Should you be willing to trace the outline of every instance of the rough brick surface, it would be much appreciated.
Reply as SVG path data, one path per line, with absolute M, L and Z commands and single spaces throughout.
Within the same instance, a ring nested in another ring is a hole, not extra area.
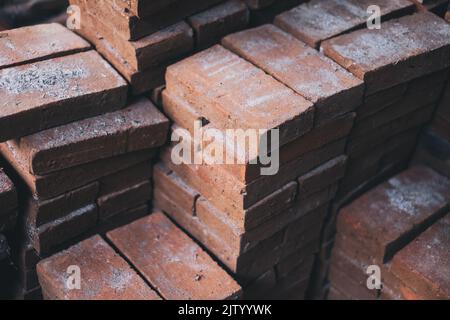
M 265 25 L 261 27 L 227 36 L 223 41 L 224 46 L 235 52 L 256 65 L 289 87 L 315 104 L 316 111 L 315 123 L 319 124 L 353 110 L 362 103 L 363 91 L 363 85 L 361 81 L 331 60 L 325 57 L 288 34 L 272 25 Z
M 280 129 L 280 141 L 281 145 L 311 130 L 313 119 L 313 109 L 311 104 L 288 88 L 241 58 L 220 46 L 215 46 L 169 67 L 166 75 L 167 91 L 190 101 L 191 106 L 218 128 L 261 129 Z
M 381 262 L 388 259 L 411 240 L 416 235 L 445 213 L 449 206 L 450 192 L 450 181 L 427 168 L 418 166 L 407 170 L 368 192 L 341 210 L 338 220 L 338 231 L 354 239 L 360 243 L 364 243 L 367 253 L 372 256 L 375 261 Z
M 1 202 L 0 217 L 4 213 L 11 211 L 17 208 L 18 200 L 17 192 L 15 187 L 13 183 L 10 179 L 6 174 L 3 169 L 0 168 L 0 204 Z
M 366 29 L 354 32 L 326 41 L 322 45 L 325 54 L 366 82 L 366 94 L 370 94 L 396 85 L 432 72 L 447 68 L 450 64 L 448 57 L 450 53 L 450 26 L 440 18 L 429 12 L 423 12 L 390 21 L 384 23 L 380 30 L 370 30 Z
M 448 249 L 450 245 L 450 237 L 449 233 L 450 223 L 450 215 L 447 215 L 438 221 L 432 226 L 398 253 L 393 259 L 392 264 L 392 272 L 407 286 L 420 295 L 429 299 L 450 299 L 450 275 L 448 271 L 450 264 L 450 253 Z
M 44 24 L 10 30 L 0 33 L 0 69 L 47 59 L 59 56 L 72 54 L 78 52 L 89 50 L 90 44 L 66 28 L 56 23 L 52 24 Z
M 275 24 L 311 46 L 317 49 L 322 41 L 335 37 L 343 33 L 364 25 L 369 17 L 366 9 L 371 5 L 378 5 L 381 10 L 381 15 L 382 21 L 394 15 L 400 15 L 412 12 L 415 6 L 408 0 L 379 0 L 375 1 L 371 0 L 348 0 L 344 1 L 336 0 L 312 0 L 299 6 L 276 17 Z
M 37 267 L 40 282 L 45 298 L 53 300 L 159 300 L 159 297 L 136 273 L 105 241 L 98 236 L 94 237 L 84 241 L 66 250 L 40 262 Z M 70 266 L 79 266 L 81 273 L 81 289 L 77 290 L 70 290 L 67 285 L 68 276 L 67 271 Z
M 49 128 L 122 108 L 125 104 L 127 89 L 126 82 L 118 75 L 116 71 L 103 60 L 98 53 L 91 51 L 15 67 L 0 70 L 0 98 L 3 102 L 0 111 L 0 141 L 21 137 Z
M 135 151 L 159 147 L 165 143 L 169 127 L 169 122 L 147 98 L 141 98 L 131 103 L 126 109 L 71 123 L 63 126 L 50 129 L 10 142 L 14 147 L 16 151 L 29 165 L 32 174 L 42 175 L 94 161 L 108 158 Z
M 239 297 L 241 290 L 240 286 L 192 240 L 173 224 L 170 220 L 160 213 L 155 213 L 131 224 L 108 233 L 108 237 L 114 244 L 158 291 L 165 299 L 231 299 Z

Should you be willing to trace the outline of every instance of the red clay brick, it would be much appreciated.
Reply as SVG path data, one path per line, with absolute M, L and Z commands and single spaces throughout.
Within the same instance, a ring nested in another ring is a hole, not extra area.
M 223 3 L 188 18 L 188 21 L 194 30 L 196 46 L 197 50 L 206 48 L 219 42 L 222 37 L 228 34 L 244 29 L 249 24 L 249 12 L 246 5 L 242 2 L 238 0 L 228 0 Z
M 220 46 L 215 46 L 169 67 L 166 74 L 167 88 L 169 92 L 185 99 L 203 116 L 213 123 L 217 128 L 262 129 L 280 129 L 280 146 L 306 133 L 313 127 L 313 109 L 311 104 L 288 88 L 241 58 Z M 208 104 L 208 108 L 203 107 Z
M 394 16 L 400 16 L 414 11 L 414 6 L 410 1 L 404 0 L 379 0 L 375 1 L 371 0 L 348 0 L 344 1 L 334 0 L 313 0 L 292 9 L 277 16 L 274 23 L 281 28 L 285 30 L 314 48 L 318 48 L 321 42 L 334 37 L 351 30 L 362 27 L 366 22 L 369 17 L 366 9 L 371 5 L 378 5 L 381 10 L 381 17 L 383 21 Z
M 169 6 L 174 4 L 178 4 L 183 1 L 177 0 L 154 0 L 150 2 L 145 0 L 131 0 L 127 1 L 119 1 L 114 3 L 120 8 L 131 11 L 134 14 L 139 17 L 151 16 L 153 14 L 158 13 L 165 9 Z
M 28 199 L 24 210 L 24 214 L 27 225 L 37 227 L 61 218 L 69 214 L 78 209 L 94 203 L 98 197 L 99 185 L 97 181 L 88 185 L 68 192 L 58 197 L 42 201 L 31 196 Z
M 44 293 L 44 297 L 48 299 L 69 300 L 160 300 L 158 294 L 152 290 L 120 256 L 102 239 L 98 235 L 91 238 L 80 243 L 39 263 L 37 268 L 40 282 Z M 67 271 L 70 266 L 79 266 L 81 273 L 81 290 L 70 290 L 67 286 Z
M 317 126 L 326 121 L 353 110 L 362 103 L 363 93 L 363 83 L 337 64 L 290 35 L 272 25 L 265 25 L 254 29 L 233 34 L 224 38 L 222 42 L 224 46 L 261 68 L 272 76 L 315 104 L 316 111 L 315 120 Z
M 0 112 L 0 142 L 32 134 L 49 128 L 123 108 L 125 104 L 127 89 L 125 81 L 94 50 L 82 53 L 0 70 L 0 97 L 3 102 L 3 106 Z
M 385 22 L 380 30 L 360 30 L 326 41 L 322 45 L 325 54 L 350 71 L 359 78 L 365 81 L 367 95 L 371 94 L 421 76 L 446 68 L 450 65 L 448 57 L 450 53 L 450 26 L 443 20 L 431 13 L 424 12 Z
M 380 263 L 387 260 L 427 226 L 442 215 L 444 210 L 448 210 L 450 197 L 450 181 L 425 167 L 413 167 L 392 178 L 368 192 L 341 210 L 338 220 L 338 231 L 351 237 L 363 245 L 367 253 Z
M 213 300 L 220 299 L 237 299 L 241 293 L 241 288 L 217 263 L 192 240 L 173 224 L 170 220 L 160 213 L 155 213 L 124 227 L 120 228 L 108 233 L 108 237 L 114 244 L 158 291 L 165 299 L 208 299 Z
M 450 264 L 450 254 L 448 249 L 450 245 L 450 238 L 449 234 L 450 222 L 450 215 L 447 214 L 445 217 L 438 221 L 432 226 L 398 253 L 394 257 L 392 263 L 392 272 L 399 278 L 409 287 L 420 295 L 429 299 L 450 299 L 450 276 L 448 272 L 448 268 Z
M 78 236 L 92 228 L 96 225 L 98 217 L 98 210 L 94 203 L 83 208 L 81 208 L 62 218 L 36 228 L 29 226 L 27 232 L 30 237 L 33 246 L 40 255 L 44 255 L 48 254 L 63 243 Z
M 120 191 L 100 197 L 97 201 L 99 212 L 99 218 L 106 219 L 126 210 L 146 203 L 151 200 L 152 194 L 152 187 L 150 182 L 146 181 Z
M 90 49 L 90 44 L 66 28 L 61 25 L 56 23 L 37 25 L 10 30 L 0 33 L 0 69 L 35 62 L 40 60 L 44 60 L 60 56 L 72 54 Z
M 63 126 L 50 129 L 10 142 L 14 147 L 15 151 L 29 163 L 31 173 L 38 175 L 44 175 L 97 160 L 104 159 L 135 151 L 159 147 L 165 143 L 169 127 L 169 122 L 147 98 L 141 98 L 122 110 L 68 124 Z
M 68 191 L 84 186 L 101 178 L 123 170 L 130 167 L 153 158 L 155 150 L 144 150 L 122 155 L 107 159 L 103 159 L 79 166 L 56 172 L 42 176 L 31 174 L 28 163 L 15 152 L 15 148 L 9 142 L 0 144 L 0 151 L 2 154 L 26 183 L 32 194 L 42 200 L 53 198 L 63 194 Z

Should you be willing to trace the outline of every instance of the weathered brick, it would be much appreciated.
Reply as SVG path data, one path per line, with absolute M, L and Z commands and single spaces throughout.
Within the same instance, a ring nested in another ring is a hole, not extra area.
M 84 186 L 101 178 L 123 170 L 130 167 L 153 158 L 155 150 L 144 150 L 122 155 L 107 159 L 102 159 L 79 166 L 55 172 L 48 175 L 41 176 L 31 174 L 28 162 L 21 158 L 19 154 L 15 152 L 14 146 L 7 142 L 0 144 L 0 150 L 2 154 L 26 183 L 32 194 L 41 200 L 44 200 L 56 197 L 74 189 Z
M 448 231 L 450 226 L 450 215 L 447 214 L 398 253 L 394 257 L 392 263 L 392 272 L 414 291 L 420 295 L 429 299 L 450 299 L 450 276 L 448 272 L 448 267 L 450 264 L 450 255 L 448 249 L 450 243 L 450 239 Z
M 0 97 L 3 102 L 3 106 L 0 112 L 0 122 L 2 129 L 0 133 L 0 141 L 26 136 L 52 127 L 116 110 L 124 107 L 127 93 L 126 82 L 118 75 L 116 71 L 103 60 L 98 53 L 91 51 L 71 55 L 0 70 Z
M 366 9 L 371 5 L 376 5 L 380 7 L 380 13 L 383 21 L 394 16 L 400 16 L 414 11 L 414 6 L 410 1 L 404 0 L 388 1 L 390 0 L 348 0 L 344 1 L 334 0 L 312 0 L 277 16 L 274 23 L 281 28 L 285 30 L 314 48 L 318 48 L 321 42 L 357 28 L 361 28 L 366 22 L 370 15 Z
M 361 30 L 326 41 L 322 45 L 325 54 L 350 71 L 359 78 L 364 80 L 366 85 L 366 94 L 368 95 L 413 79 L 448 67 L 450 63 L 448 58 L 450 49 L 450 27 L 445 21 L 430 13 L 424 12 L 385 22 L 380 30 Z
M 68 192 L 58 197 L 41 201 L 31 196 L 28 199 L 24 209 L 24 215 L 27 225 L 37 227 L 61 218 L 69 214 L 78 209 L 94 203 L 98 196 L 99 186 L 98 181 Z
M 114 3 L 120 8 L 131 11 L 134 14 L 139 17 L 143 17 L 150 16 L 156 13 L 160 13 L 161 11 L 174 4 L 178 4 L 183 1 L 177 0 L 155 0 L 150 2 L 145 0 L 132 0 L 128 1 L 119 1 Z
M 450 190 L 450 181 L 427 168 L 418 166 L 407 170 L 368 192 L 341 210 L 338 221 L 338 232 L 346 234 L 362 244 L 369 255 L 380 263 L 389 259 L 419 233 L 441 216 L 449 208 Z
M 130 209 L 139 205 L 142 205 L 151 200 L 152 194 L 152 187 L 150 182 L 146 181 L 138 184 L 113 193 L 102 196 L 97 201 L 99 211 L 99 215 L 102 219 L 106 219 L 128 209 Z
M 83 51 L 90 49 L 90 44 L 78 36 L 68 29 L 57 23 L 51 23 L 19 28 L 10 30 L 0 33 L 0 69 L 1 69 L 48 59 L 71 54 Z
M 188 18 L 188 21 L 194 30 L 196 46 L 197 50 L 206 48 L 219 42 L 222 37 L 228 34 L 244 29 L 249 24 L 249 12 L 246 5 L 242 2 L 238 0 L 230 0 Z
M 29 165 L 31 173 L 38 175 L 45 175 L 57 171 L 80 165 L 101 159 L 109 158 L 134 151 L 159 147 L 165 143 L 169 127 L 169 122 L 148 99 L 142 98 L 130 104 L 125 109 L 46 130 L 20 139 L 9 142 L 15 150 Z
M 363 91 L 363 83 L 337 64 L 290 35 L 272 25 L 264 25 L 264 26 L 230 35 L 222 40 L 223 45 L 261 68 L 272 76 L 315 104 L 315 121 L 317 125 L 353 110 L 362 103 Z
M 215 46 L 169 67 L 166 74 L 167 88 L 169 92 L 187 100 L 192 107 L 219 129 L 227 128 L 242 129 L 280 129 L 280 146 L 306 133 L 313 127 L 313 110 L 312 105 L 299 95 L 294 92 L 248 62 L 220 46 Z
M 241 288 L 211 257 L 161 213 L 155 213 L 124 227 L 120 228 L 108 233 L 108 237 L 114 244 L 158 291 L 165 299 L 234 299 L 239 297 L 241 293 Z
M 92 228 L 96 225 L 98 217 L 98 210 L 94 203 L 83 208 L 77 210 L 66 216 L 36 228 L 27 225 L 27 232 L 34 247 L 39 254 L 43 255 L 51 253 L 56 248 L 65 242 L 78 236 Z
M 71 300 L 160 300 L 158 294 L 152 290 L 121 257 L 102 239 L 97 235 L 66 250 L 40 262 L 37 267 L 40 283 L 44 292 L 44 297 L 48 299 Z M 81 273 L 81 290 L 72 290 L 67 285 L 66 277 L 69 266 L 79 266 Z

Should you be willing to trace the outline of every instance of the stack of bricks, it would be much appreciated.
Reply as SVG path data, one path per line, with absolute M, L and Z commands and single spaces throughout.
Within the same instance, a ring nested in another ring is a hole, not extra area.
M 219 41 L 222 36 L 246 27 L 249 19 L 248 10 L 245 4 L 237 0 L 194 0 L 190 1 L 178 0 L 150 2 L 142 0 L 123 1 L 103 0 L 89 1 L 85 0 L 70 0 L 71 4 L 79 6 L 81 12 L 79 33 L 95 45 L 97 51 L 105 57 L 122 75 L 131 85 L 132 91 L 134 95 L 142 94 L 164 85 L 164 74 L 167 66 L 190 54 L 197 48 L 204 48 Z
M 156 149 L 165 143 L 170 123 L 147 98 L 138 98 L 127 103 L 128 87 L 123 78 L 81 38 L 58 24 L 49 24 L 12 30 L 0 37 L 2 57 L 0 69 L 0 96 L 6 108 L 1 109 L 0 151 L 17 176 L 20 202 L 19 226 L 14 239 L 14 260 L 19 270 L 19 280 L 17 286 L 17 297 L 35 297 L 40 293 L 35 268 L 37 262 L 77 239 L 85 237 L 94 232 L 103 232 L 149 213 L 149 204 L 152 194 L 151 176 L 152 172 L 152 159 L 156 153 Z
M 344 175 L 346 160 L 344 155 L 346 140 L 354 121 L 354 109 L 362 103 L 363 85 L 361 81 L 332 61 L 271 24 L 225 37 L 222 43 L 169 67 L 166 76 L 167 88 L 163 93 L 163 110 L 174 122 L 174 133 L 182 135 L 182 139 L 196 145 L 194 123 L 201 123 L 203 130 L 252 129 L 279 129 L 279 170 L 267 175 L 262 173 L 262 165 L 253 163 L 248 155 L 245 143 L 237 145 L 237 153 L 246 155 L 244 164 L 214 164 L 183 162 L 174 145 L 163 150 L 161 163 L 155 166 L 155 206 L 167 214 L 201 243 L 232 272 L 243 287 L 245 298 L 272 298 L 303 299 L 309 282 L 314 256 L 318 249 L 320 231 L 331 200 L 336 193 L 338 182 Z M 227 141 L 224 153 L 235 155 L 233 146 Z
M 110 244 L 97 235 L 51 257 L 40 262 L 37 267 L 44 298 L 52 300 L 159 300 L 163 299 L 174 300 L 214 300 L 237 299 L 241 296 L 241 287 L 197 244 L 175 225 L 162 213 L 155 213 L 106 234 Z M 81 274 L 79 290 L 75 290 L 66 284 L 67 271 L 69 267 L 77 267 Z
M 417 143 L 418 135 L 425 124 L 429 122 L 436 108 L 448 75 L 450 42 L 450 26 L 436 15 L 426 12 L 413 14 L 393 20 L 389 19 L 411 13 L 415 9 L 411 2 L 402 0 L 398 1 L 326 1 L 312 0 L 276 17 L 275 24 L 311 46 L 321 51 L 365 83 L 364 101 L 356 110 L 356 119 L 346 149 L 348 160 L 347 171 L 340 185 L 337 197 L 322 233 L 322 250 L 319 256 L 322 267 L 317 267 L 316 284 L 313 294 L 320 299 L 323 279 L 326 275 L 326 265 L 334 240 L 336 214 L 340 207 L 378 182 L 403 169 L 408 165 Z M 369 15 L 366 11 L 371 3 L 380 6 L 382 20 L 381 29 L 370 30 L 365 26 Z M 327 22 L 333 21 L 332 28 Z
M 450 253 L 448 249 L 450 244 L 449 230 L 450 224 L 450 181 L 427 167 L 414 166 L 383 183 L 360 197 L 341 210 L 338 219 L 338 231 L 335 246 L 333 250 L 329 274 L 330 286 L 329 299 L 450 299 Z M 374 274 L 375 267 L 379 268 Z

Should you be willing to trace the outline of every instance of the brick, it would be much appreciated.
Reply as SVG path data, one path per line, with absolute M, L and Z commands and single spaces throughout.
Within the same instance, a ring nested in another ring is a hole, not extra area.
M 450 224 L 450 215 L 447 214 L 398 253 L 394 257 L 392 263 L 392 272 L 413 290 L 422 296 L 432 299 L 448 299 L 450 296 L 450 280 L 448 272 L 448 268 L 450 261 L 450 256 L 448 250 L 450 240 L 448 232 Z
M 0 97 L 4 103 L 0 115 L 0 124 L 5 124 L 0 132 L 0 142 L 32 134 L 49 128 L 123 108 L 125 104 L 127 89 L 125 82 L 94 50 L 82 53 L 0 70 Z
M 411 0 L 416 4 L 418 12 L 419 11 L 429 11 L 442 17 L 444 17 L 445 14 L 447 10 L 449 4 L 449 0 L 424 0 L 426 1 L 418 0 Z
M 97 199 L 99 188 L 99 184 L 95 182 L 68 192 L 58 197 L 42 201 L 31 196 L 28 199 L 24 211 L 24 215 L 27 225 L 38 227 L 40 226 L 61 218 L 69 214 L 78 209 L 94 203 Z
M 450 27 L 445 21 L 428 12 L 424 12 L 385 22 L 380 30 L 361 30 L 326 41 L 322 45 L 325 54 L 347 69 L 359 78 L 364 80 L 366 87 L 366 94 L 368 95 L 413 79 L 448 67 L 450 63 L 447 58 L 450 50 L 449 37 Z
M 220 2 L 222 0 L 206 0 L 182 1 L 169 5 L 163 13 L 158 13 L 144 18 L 140 18 L 127 10 L 123 10 L 112 1 L 108 1 L 105 3 L 101 0 L 71 0 L 70 2 L 73 4 L 84 6 L 88 11 L 96 20 L 104 22 L 107 27 L 116 30 L 117 35 L 126 40 L 136 40 L 152 34 L 162 29 L 178 22 L 184 18 L 203 10 Z
M 93 30 L 82 29 L 83 34 L 93 42 L 97 51 L 109 61 L 128 82 L 130 85 L 132 94 L 135 96 L 145 93 L 154 88 L 164 85 L 164 77 L 167 65 L 170 65 L 174 61 L 169 61 L 165 63 L 142 71 L 138 71 L 130 66 L 127 62 L 107 40 Z
M 133 222 L 146 216 L 151 212 L 149 204 L 143 204 L 130 209 L 127 209 L 118 213 L 111 217 L 107 217 L 106 219 L 99 217 L 99 221 L 98 226 L 94 229 L 95 233 L 103 235 L 110 231 Z
M 99 236 L 94 236 L 66 250 L 40 262 L 37 267 L 40 283 L 44 292 L 45 298 L 64 300 L 160 300 L 158 294 L 152 290 L 124 260 Z M 66 278 L 68 268 L 74 265 L 79 266 L 82 273 L 80 290 L 71 290 L 67 287 Z
M 266 272 L 257 279 L 251 283 L 244 287 L 244 300 L 260 299 L 264 299 L 268 291 L 273 288 L 276 284 L 276 275 L 275 271 L 272 267 L 270 270 Z
M 107 159 L 103 159 L 79 166 L 56 172 L 42 176 L 36 176 L 31 174 L 29 168 L 28 163 L 22 159 L 11 144 L 3 142 L 0 146 L 0 150 L 2 154 L 14 168 L 27 185 L 33 195 L 42 200 L 53 198 L 63 194 L 68 191 L 78 188 L 95 181 L 101 178 L 123 170 L 142 162 L 153 158 L 155 150 L 143 150 Z
M 120 191 L 100 197 L 97 201 L 97 203 L 99 210 L 99 218 L 106 219 L 128 209 L 130 209 L 136 206 L 144 204 L 150 200 L 152 196 L 152 187 L 150 182 L 146 181 Z
M 10 30 L 0 33 L 0 52 L 2 57 L 0 60 L 0 69 L 31 63 L 42 60 L 45 60 L 65 55 L 72 54 L 90 49 L 90 44 L 78 36 L 68 29 L 57 23 L 51 23 L 19 28 Z
M 354 300 L 376 300 L 377 296 L 377 290 L 370 291 L 367 287 L 366 282 L 358 282 L 349 277 L 346 272 L 337 269 L 332 266 L 329 272 L 329 278 L 332 285 L 342 292 L 345 292 L 346 296 L 350 297 Z
M 448 210 L 450 193 L 450 181 L 427 168 L 418 166 L 407 170 L 375 188 L 363 195 L 341 210 L 338 221 L 338 232 L 346 234 L 360 243 L 364 243 L 365 250 L 377 261 L 381 263 L 390 259 L 394 254 L 431 223 L 443 215 L 443 211 Z M 395 226 L 390 228 L 386 226 Z
M 255 10 L 261 9 L 266 7 L 269 6 L 275 2 L 275 0 L 245 0 L 245 2 L 249 7 L 250 9 Z
M 120 56 L 124 58 L 129 66 L 135 70 L 140 71 L 154 67 L 172 60 L 188 53 L 192 51 L 194 47 L 194 36 L 192 28 L 186 22 L 182 21 L 135 41 L 129 41 L 125 40 L 118 34 L 117 29 L 108 27 L 105 21 L 98 20 L 85 10 L 83 12 L 83 25 L 80 33 L 92 42 L 96 43 L 95 39 L 90 38 L 95 34 L 92 32 L 84 32 L 83 30 L 90 30 L 94 31 L 106 39 L 109 44 L 115 49 Z
M 244 29 L 249 24 L 249 12 L 246 5 L 242 2 L 238 0 L 230 0 L 188 18 L 188 21 L 194 30 L 196 46 L 197 50 L 206 48 L 219 42 L 222 37 L 228 34 Z
M 68 124 L 63 126 L 50 129 L 10 142 L 13 147 L 29 164 L 31 173 L 38 175 L 45 175 L 57 171 L 80 165 L 101 159 L 109 158 L 131 152 L 158 147 L 165 143 L 169 126 L 169 122 L 148 99 L 143 98 L 136 101 L 126 108 L 122 110 Z
M 16 189 L 13 183 L 10 179 L 6 174 L 2 168 L 0 168 L 0 201 L 1 205 L 0 216 L 5 212 L 7 212 L 17 208 L 18 204 L 18 197 Z
M 260 9 L 251 11 L 251 26 L 257 26 L 273 22 L 274 18 L 279 14 L 286 11 L 291 9 L 296 6 L 305 1 L 306 0 L 276 0 L 270 5 Z
M 241 288 L 211 257 L 161 213 L 156 213 L 131 224 L 108 233 L 108 237 L 114 244 L 158 291 L 165 299 L 221 299 L 237 299 L 241 293 Z M 161 270 L 166 270 L 162 275 Z
M 219 129 L 227 128 L 252 129 L 280 129 L 280 146 L 304 134 L 312 128 L 313 120 L 313 109 L 311 104 L 288 88 L 241 58 L 220 46 L 215 46 L 169 67 L 166 74 L 167 90 L 189 101 L 192 107 Z M 273 108 L 275 103 L 278 108 Z M 202 107 L 208 104 L 208 108 Z
M 395 16 L 399 16 L 414 12 L 414 6 L 410 1 L 404 0 L 395 1 L 383 0 L 374 1 L 366 0 L 351 0 L 343 1 L 333 0 L 329 1 L 317 0 L 312 1 L 302 4 L 289 11 L 283 13 L 276 17 L 274 23 L 281 28 L 285 30 L 314 48 L 318 48 L 321 42 L 357 28 L 361 28 L 365 25 L 368 18 L 367 8 L 371 5 L 378 5 L 381 10 L 380 14 L 383 21 Z
M 170 5 L 178 4 L 183 1 L 175 0 L 157 0 L 150 2 L 143 0 L 133 0 L 129 1 L 124 1 L 114 2 L 120 8 L 131 11 L 134 14 L 139 17 L 151 16 L 152 15 L 160 12 L 166 8 Z
M 162 102 L 162 94 L 165 89 L 165 84 L 164 84 L 152 90 L 148 96 L 155 105 L 161 110 L 162 108 L 163 103 Z
M 298 178 L 299 192 L 300 197 L 304 198 L 315 192 L 320 190 L 324 188 L 325 186 L 337 181 L 344 177 L 346 166 L 347 160 L 347 156 L 341 156 L 327 162 L 302 176 Z
M 65 242 L 78 236 L 92 228 L 97 224 L 98 212 L 97 208 L 93 203 L 83 208 L 79 209 L 64 217 L 41 226 L 37 228 L 29 227 L 27 232 L 32 242 L 33 246 L 40 255 L 50 254 L 53 249 Z
M 99 193 L 99 197 L 114 193 L 141 183 L 147 181 L 151 180 L 153 168 L 152 167 L 151 161 L 146 161 L 104 177 L 99 179 L 100 188 Z
M 337 64 L 290 35 L 272 25 L 265 25 L 260 27 L 230 35 L 224 38 L 222 42 L 224 46 L 261 68 L 272 76 L 315 104 L 316 111 L 315 118 L 316 126 L 353 110 L 362 103 L 363 91 L 363 83 Z

